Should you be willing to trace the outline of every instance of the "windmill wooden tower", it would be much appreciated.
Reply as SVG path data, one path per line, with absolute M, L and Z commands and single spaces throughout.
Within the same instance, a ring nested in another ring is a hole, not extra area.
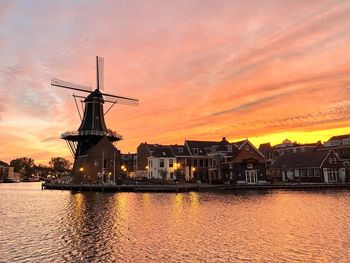
M 104 116 L 117 104 L 138 105 L 138 100 L 131 98 L 104 93 L 102 93 L 104 83 L 103 79 L 104 75 L 104 58 L 96 56 L 97 78 L 97 88 L 93 91 L 87 87 L 56 79 L 51 79 L 51 85 L 62 88 L 73 90 L 77 92 L 89 93 L 85 96 L 73 94 L 76 106 L 81 120 L 81 124 L 77 131 L 70 131 L 62 134 L 61 138 L 65 140 L 74 158 L 74 162 L 72 174 L 72 183 L 78 183 L 115 182 L 119 174 L 121 161 L 120 152 L 115 146 L 116 142 L 122 139 L 122 136 L 107 128 Z M 110 102 L 110 107 L 104 113 L 103 105 Z M 80 98 L 82 113 L 81 115 L 77 100 Z

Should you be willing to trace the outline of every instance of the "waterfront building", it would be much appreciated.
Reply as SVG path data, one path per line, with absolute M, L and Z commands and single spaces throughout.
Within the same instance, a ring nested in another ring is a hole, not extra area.
M 131 152 L 125 154 L 121 154 L 121 164 L 122 172 L 127 175 L 133 177 L 135 176 L 136 169 L 137 163 L 137 154 L 135 153 L 129 153 Z
M 332 183 L 345 182 L 346 178 L 344 162 L 339 157 L 332 149 L 331 151 L 315 151 L 294 153 L 290 153 L 279 156 L 274 162 L 270 170 L 270 180 L 273 182 L 279 181 L 284 182 L 313 183 Z
M 218 179 L 223 182 L 229 182 L 232 184 L 266 184 L 267 182 L 266 160 L 264 155 L 248 140 L 236 142 L 230 144 L 231 146 L 229 153 L 224 156 L 224 159 L 218 163 L 219 177 Z
M 346 135 L 335 136 L 331 137 L 328 141 L 324 142 L 323 146 L 319 147 L 318 150 L 321 151 L 327 151 L 332 150 L 338 153 L 340 157 L 341 158 L 348 161 L 350 158 L 350 134 L 346 134 Z
M 192 167 L 192 174 L 195 181 L 199 180 L 203 182 L 210 182 L 209 173 L 209 159 L 208 154 L 211 151 L 212 147 L 215 147 L 219 145 L 221 141 L 203 141 L 189 140 L 185 140 L 185 146 L 187 149 L 190 155 L 191 156 L 189 165 Z
M 319 141 L 315 143 L 300 144 L 300 143 L 289 141 L 291 140 L 286 139 L 280 144 L 274 145 L 273 148 L 274 156 L 278 156 L 283 155 L 289 153 L 293 153 L 306 152 L 315 151 L 322 143 Z
M 191 157 L 189 152 L 186 146 L 184 145 L 180 145 L 174 144 L 176 145 L 170 145 L 170 147 L 176 159 L 176 166 L 177 170 L 176 171 L 177 178 L 181 181 L 192 181 L 196 180 L 195 176 L 196 170 L 192 165 L 191 167 Z
M 177 167 L 176 158 L 170 146 L 158 145 L 151 146 L 150 156 L 146 159 L 148 159 L 148 167 L 147 165 L 148 173 L 148 179 L 166 179 L 171 180 L 178 179 L 176 171 L 177 171 Z

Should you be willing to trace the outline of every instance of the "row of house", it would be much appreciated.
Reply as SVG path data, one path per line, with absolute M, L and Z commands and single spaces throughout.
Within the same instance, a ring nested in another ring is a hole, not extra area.
M 137 169 L 140 174 L 149 178 L 162 179 L 173 179 L 181 181 L 198 181 L 214 183 L 219 182 L 256 183 L 266 183 L 267 179 L 266 174 L 266 161 L 264 156 L 249 140 L 245 140 L 231 143 L 224 138 L 220 141 L 202 141 L 186 140 L 183 145 L 165 145 L 141 143 L 137 149 Z
M 136 163 L 137 175 L 155 179 L 166 179 L 184 181 L 199 181 L 213 183 L 262 184 L 269 182 L 329 183 L 349 181 L 350 136 L 350 135 L 335 136 L 323 144 L 320 142 L 308 144 L 300 144 L 286 139 L 280 144 L 273 146 L 269 143 L 261 144 L 258 149 L 248 140 L 233 142 L 227 141 L 225 137 L 218 141 L 205 141 L 185 140 L 184 145 L 165 145 L 141 143 L 137 149 Z

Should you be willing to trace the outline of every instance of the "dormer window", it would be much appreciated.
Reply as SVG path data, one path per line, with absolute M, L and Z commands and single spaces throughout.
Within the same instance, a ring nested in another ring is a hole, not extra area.
M 198 148 L 193 148 L 193 154 L 196 155 L 198 154 Z

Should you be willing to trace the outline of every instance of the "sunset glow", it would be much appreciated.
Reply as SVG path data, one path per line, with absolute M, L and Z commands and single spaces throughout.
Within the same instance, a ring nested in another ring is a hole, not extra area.
M 140 99 L 139 107 L 119 105 L 106 115 L 107 126 L 123 135 L 124 139 L 116 145 L 123 152 L 135 152 L 138 145 L 142 142 L 165 144 L 183 143 L 185 139 L 208 140 L 219 140 L 224 136 L 231 141 L 249 138 L 257 146 L 261 143 L 269 142 L 276 144 L 287 138 L 291 140 L 305 143 L 328 140 L 330 136 L 350 133 L 350 1 L 230 1 L 105 1 L 77 1 L 73 3 L 57 1 L 18 1 L 0 1 L 0 132 L 0 160 L 9 161 L 17 157 L 27 156 L 35 159 L 36 163 L 47 163 L 52 156 L 61 156 L 72 159 L 65 142 L 59 138 L 62 132 L 78 129 L 80 122 L 71 92 L 50 86 L 50 78 L 53 77 L 96 88 L 95 55 L 105 57 L 105 92 Z

